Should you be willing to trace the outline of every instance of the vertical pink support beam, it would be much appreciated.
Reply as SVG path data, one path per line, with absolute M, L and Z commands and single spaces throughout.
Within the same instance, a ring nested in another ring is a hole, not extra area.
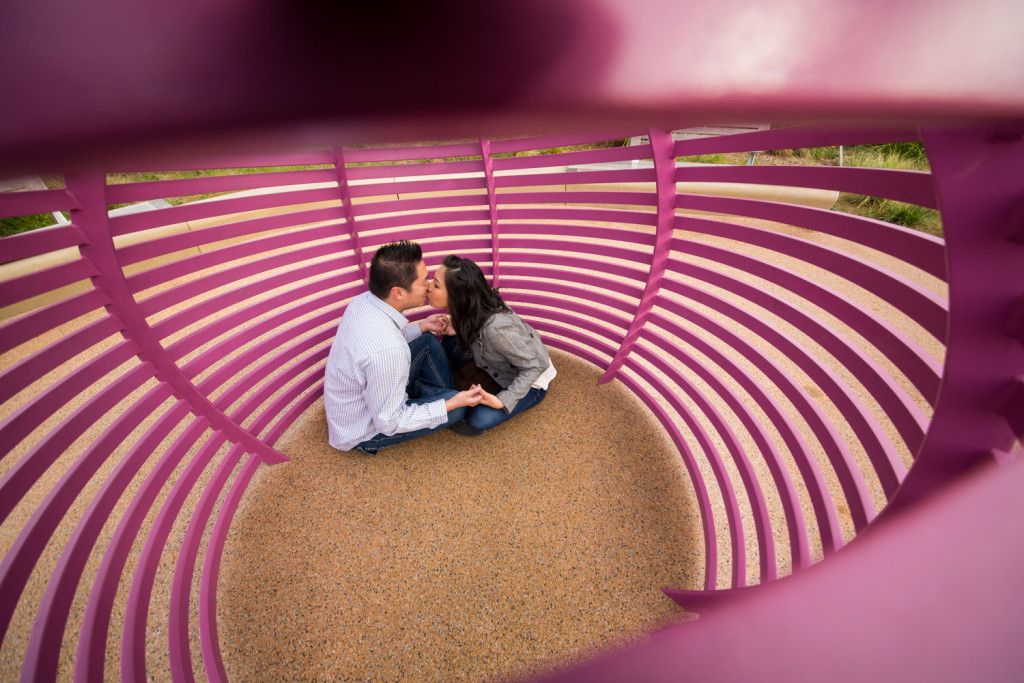
M 676 192 L 674 152 L 671 131 L 650 129 L 649 135 L 656 178 L 657 210 L 656 237 L 648 279 L 633 321 L 618 351 L 598 383 L 603 384 L 615 378 L 624 361 L 630 354 L 645 325 L 656 299 L 659 294 L 669 258 L 675 213 L 674 205 Z
M 346 222 L 349 232 L 352 246 L 357 259 L 359 270 L 364 283 L 368 285 L 368 271 L 359 241 L 356 226 L 345 166 L 344 153 L 341 148 L 334 148 L 332 152 L 334 166 L 338 181 L 338 188 L 341 195 Z
M 481 136 L 480 141 L 482 158 L 488 195 L 492 240 L 492 287 L 499 288 L 500 274 L 500 242 L 497 219 L 496 195 L 493 162 L 490 152 L 490 142 L 488 138 Z
M 157 339 L 138 306 L 129 288 L 120 265 L 108 224 L 104 174 L 100 172 L 70 174 L 66 175 L 66 187 L 80 202 L 81 208 L 70 211 L 72 223 L 78 225 L 89 241 L 80 247 L 83 258 L 93 264 L 99 273 L 93 277 L 93 285 L 111 298 L 105 309 L 125 326 L 121 333 L 138 346 L 140 359 L 155 367 L 157 380 L 166 382 L 173 388 L 175 397 L 188 403 L 195 414 L 207 418 L 214 428 L 220 430 L 232 441 L 241 445 L 268 463 L 286 462 L 288 458 L 255 437 L 213 405 L 180 370 Z
M 887 516 L 936 492 L 981 462 L 989 461 L 991 451 L 1009 451 L 1018 436 L 1000 409 L 1000 398 L 1018 375 L 1024 374 L 1024 345 L 1007 332 L 1012 314 L 1024 299 L 1024 245 L 1014 241 L 1014 232 L 1021 229 L 1021 207 L 1024 202 L 1024 125 L 1012 131 L 926 129 L 922 138 L 929 156 L 943 220 L 949 271 L 949 324 L 946 359 L 941 388 L 933 419 L 916 461 L 885 511 Z

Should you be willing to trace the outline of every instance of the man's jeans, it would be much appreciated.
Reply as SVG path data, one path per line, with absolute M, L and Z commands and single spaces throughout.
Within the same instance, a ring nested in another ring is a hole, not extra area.
M 424 333 L 410 343 L 411 359 L 409 377 L 406 392 L 409 397 L 408 404 L 424 404 L 439 400 L 446 400 L 456 395 L 451 371 L 444 350 L 434 334 Z M 464 419 L 466 414 L 466 408 L 461 407 L 448 412 L 448 421 L 440 426 L 391 435 L 378 434 L 359 444 L 354 448 L 370 455 L 375 455 L 380 449 L 392 446 L 443 429 Z

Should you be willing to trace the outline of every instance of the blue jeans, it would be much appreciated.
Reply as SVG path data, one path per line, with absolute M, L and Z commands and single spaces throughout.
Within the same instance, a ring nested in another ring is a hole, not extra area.
M 426 333 L 409 343 L 411 356 L 409 377 L 406 392 L 409 397 L 406 404 L 425 404 L 441 399 L 446 400 L 456 395 L 451 371 L 444 350 L 434 334 Z M 466 408 L 461 407 L 449 412 L 447 422 L 437 427 L 423 429 L 391 435 L 378 434 L 356 445 L 356 449 L 370 455 L 375 455 L 380 449 L 395 445 L 448 427 L 464 419 L 466 415 Z
M 479 405 L 469 408 L 465 419 L 469 426 L 480 431 L 486 431 L 508 420 L 541 402 L 547 394 L 546 390 L 532 387 L 526 395 L 517 402 L 514 409 L 509 412 L 503 409 L 497 409 L 483 405 Z

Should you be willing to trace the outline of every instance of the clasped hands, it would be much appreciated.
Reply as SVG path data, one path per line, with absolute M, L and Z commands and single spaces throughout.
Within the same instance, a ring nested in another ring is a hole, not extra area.
M 429 316 L 419 321 L 418 324 L 422 333 L 427 333 L 429 332 L 448 336 L 456 334 L 452 325 L 450 316 L 445 314 L 437 313 Z
M 478 385 L 472 385 L 470 389 L 457 393 L 453 398 L 446 400 L 446 407 L 449 411 L 455 408 L 462 407 L 469 407 L 481 404 L 497 409 L 502 409 L 504 405 L 501 400 Z

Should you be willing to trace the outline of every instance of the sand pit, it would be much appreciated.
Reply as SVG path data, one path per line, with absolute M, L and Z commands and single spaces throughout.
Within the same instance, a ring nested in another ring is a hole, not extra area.
M 618 382 L 597 386 L 600 371 L 584 361 L 555 350 L 551 353 L 559 373 L 544 403 L 480 437 L 468 438 L 444 431 L 382 451 L 377 457 L 330 449 L 321 399 L 291 427 L 277 446 L 292 462 L 259 470 L 239 507 L 225 550 L 218 596 L 219 633 L 227 670 L 232 680 L 461 680 L 506 679 L 580 661 L 609 646 L 634 641 L 662 625 L 689 617 L 659 591 L 660 587 L 699 588 L 703 577 L 703 548 L 699 513 L 690 502 L 692 490 L 676 449 L 649 412 Z

